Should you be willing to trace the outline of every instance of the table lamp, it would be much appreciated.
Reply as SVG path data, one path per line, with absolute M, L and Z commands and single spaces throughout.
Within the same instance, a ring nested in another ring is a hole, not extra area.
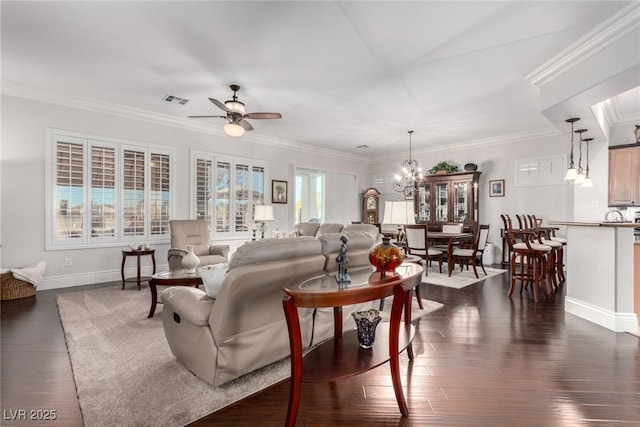
M 405 234 L 402 226 L 406 224 L 415 224 L 414 207 L 414 202 L 410 200 L 408 201 L 386 201 L 384 210 L 383 223 L 388 224 L 393 224 L 397 225 L 398 230 L 394 238 L 399 244 L 404 244 Z
M 273 206 L 261 205 L 256 205 L 254 213 L 254 221 L 258 224 L 258 228 L 261 232 L 261 237 L 263 240 L 267 227 L 266 222 L 274 221 L 273 210 Z M 253 233 L 253 240 L 255 240 L 255 227 Z

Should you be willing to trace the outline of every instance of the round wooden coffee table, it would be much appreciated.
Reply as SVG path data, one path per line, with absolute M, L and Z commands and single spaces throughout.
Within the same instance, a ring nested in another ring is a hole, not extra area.
M 178 270 L 167 271 L 152 275 L 149 281 L 149 287 L 151 291 L 151 305 L 148 317 L 149 318 L 153 317 L 157 303 L 157 286 L 192 286 L 199 287 L 199 285 L 203 284 L 202 280 L 198 272 L 194 273 L 188 273 L 184 269 Z

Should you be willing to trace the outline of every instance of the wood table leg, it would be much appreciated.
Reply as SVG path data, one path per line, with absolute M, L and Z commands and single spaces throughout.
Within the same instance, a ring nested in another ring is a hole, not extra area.
M 137 259 L 137 284 L 138 290 L 141 290 L 141 256 L 139 252 L 136 257 Z
M 403 417 L 407 417 L 409 413 L 402 387 L 400 376 L 400 367 L 398 350 L 399 340 L 399 330 L 402 310 L 405 303 L 406 293 L 402 285 L 394 286 L 394 295 L 391 312 L 390 320 L 389 347 L 390 363 L 392 382 L 397 402 L 401 413 Z
M 122 290 L 124 290 L 125 284 L 125 280 L 124 271 L 126 259 L 126 255 L 123 255 L 122 260 L 121 268 L 122 286 Z
M 292 296 L 286 295 L 283 299 L 283 304 L 287 326 L 288 326 L 291 357 L 291 372 L 289 402 L 285 427 L 295 427 L 300 400 L 302 372 L 302 347 L 301 332 L 297 308 L 295 307 Z
M 450 239 L 448 239 L 448 252 L 447 256 L 448 270 L 448 276 L 450 277 L 452 273 L 453 269 L 453 256 L 452 252 L 453 248 L 453 241 L 450 237 Z
M 157 303 L 157 292 L 156 285 L 153 279 L 152 278 L 149 282 L 149 286 L 151 293 L 151 305 L 149 313 L 148 318 L 152 318 L 154 315 Z
M 404 312 L 405 313 L 404 320 L 405 325 L 411 325 L 411 317 L 413 294 L 413 289 L 408 289 L 410 290 L 405 291 Z M 407 354 L 410 360 L 414 360 L 414 353 L 413 351 L 412 342 L 410 342 L 407 348 Z

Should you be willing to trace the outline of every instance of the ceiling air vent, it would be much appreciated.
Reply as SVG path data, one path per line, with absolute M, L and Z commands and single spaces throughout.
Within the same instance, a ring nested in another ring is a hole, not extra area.
M 190 101 L 187 99 L 171 95 L 165 95 L 163 98 L 164 101 L 172 103 L 176 103 L 182 105 L 184 105 Z
M 365 149 L 369 148 L 369 146 L 365 144 L 357 146 L 358 149 Z

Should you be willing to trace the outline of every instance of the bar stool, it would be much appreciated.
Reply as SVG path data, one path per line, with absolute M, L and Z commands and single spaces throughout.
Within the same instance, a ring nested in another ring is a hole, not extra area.
M 538 242 L 544 245 L 550 246 L 553 249 L 550 257 L 550 267 L 552 275 L 554 289 L 557 289 L 559 284 L 564 281 L 563 266 L 563 245 L 561 241 L 555 240 L 553 239 L 551 234 L 553 229 L 541 226 L 542 221 L 537 219 L 534 215 L 528 215 L 530 227 L 537 231 L 538 235 Z M 566 242 L 566 238 L 562 240 Z
M 510 217 L 507 215 L 501 215 L 505 227 L 506 239 L 511 251 L 510 267 L 511 281 L 510 287 L 508 295 L 511 297 L 515 288 L 515 281 L 521 281 L 521 290 L 530 283 L 532 285 L 535 303 L 539 300 L 539 289 L 541 289 L 544 295 L 548 300 L 547 282 L 550 283 L 549 256 L 552 250 L 550 246 L 534 242 L 534 232 L 531 230 L 518 230 L 517 234 L 520 238 L 519 243 L 516 237 L 516 233 L 513 229 Z M 520 268 L 517 267 L 519 263 Z

